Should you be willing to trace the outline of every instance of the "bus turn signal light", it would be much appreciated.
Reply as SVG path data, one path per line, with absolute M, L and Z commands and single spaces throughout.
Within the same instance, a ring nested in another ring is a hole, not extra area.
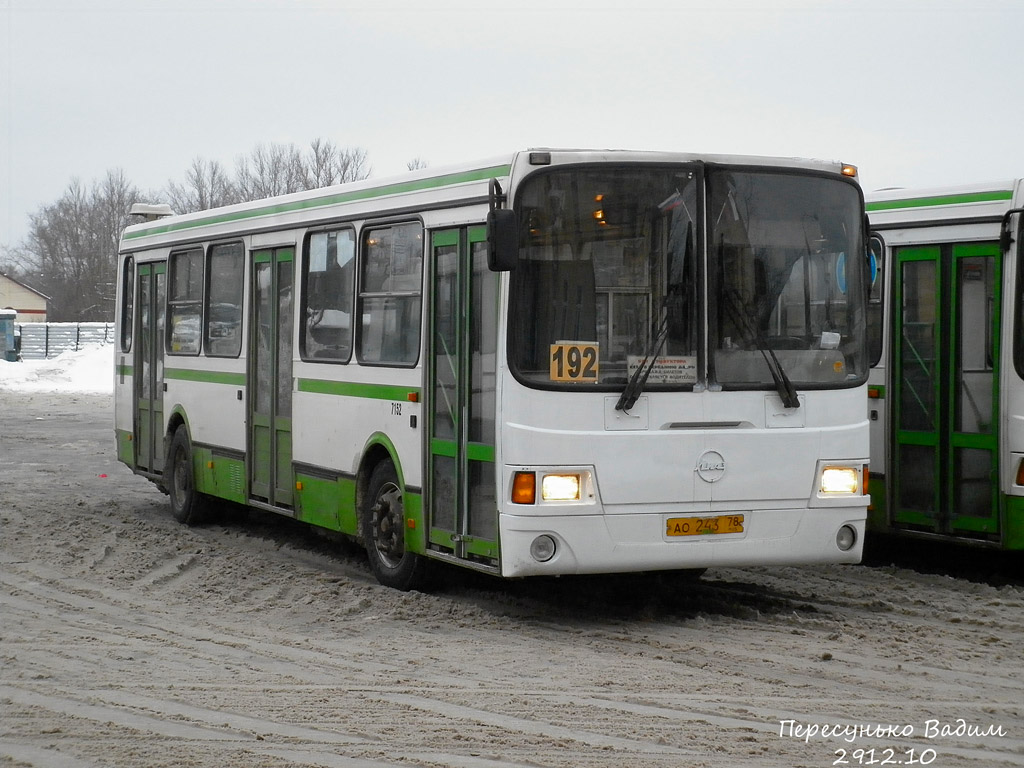
M 534 504 L 536 500 L 536 477 L 534 472 L 516 472 L 513 479 L 512 490 L 512 502 L 519 504 Z

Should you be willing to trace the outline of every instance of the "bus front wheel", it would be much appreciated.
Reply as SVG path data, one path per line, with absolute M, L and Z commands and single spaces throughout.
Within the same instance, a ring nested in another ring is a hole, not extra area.
M 192 456 L 189 438 L 185 425 L 180 425 L 175 432 L 169 448 L 167 466 L 168 470 L 167 487 L 173 517 L 178 521 L 187 525 L 194 525 L 202 520 L 205 506 L 203 497 L 196 489 Z
M 390 462 L 384 461 L 376 466 L 371 475 L 362 513 L 363 536 L 372 572 L 381 584 L 404 591 L 421 588 L 426 584 L 428 563 L 423 557 L 405 550 L 405 516 L 402 490 L 399 485 L 396 471 Z

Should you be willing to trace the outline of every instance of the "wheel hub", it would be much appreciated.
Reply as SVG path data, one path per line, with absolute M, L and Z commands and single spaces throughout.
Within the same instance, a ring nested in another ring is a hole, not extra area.
M 372 516 L 371 521 L 375 547 L 384 562 L 391 567 L 397 567 L 404 552 L 404 540 L 403 529 L 404 517 L 400 492 L 397 486 L 389 483 L 381 489 L 371 510 Z

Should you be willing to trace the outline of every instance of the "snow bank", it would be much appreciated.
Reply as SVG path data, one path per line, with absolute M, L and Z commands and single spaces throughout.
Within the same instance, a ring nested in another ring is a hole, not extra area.
M 61 393 L 70 392 L 103 394 L 112 393 L 114 376 L 113 365 L 114 345 L 88 346 L 78 351 L 69 351 L 51 359 L 14 362 L 0 360 L 0 391 L 19 391 L 39 393 Z

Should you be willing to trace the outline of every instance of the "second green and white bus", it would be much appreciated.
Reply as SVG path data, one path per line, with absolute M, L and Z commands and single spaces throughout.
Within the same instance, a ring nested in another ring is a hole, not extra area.
M 1024 229 L 1024 179 L 941 188 L 885 190 L 869 194 L 867 204 L 872 230 L 872 246 L 881 264 L 873 291 L 873 365 L 870 384 L 872 503 L 869 520 L 871 529 L 903 536 L 925 537 L 1008 550 L 1024 550 Z
M 115 403 L 119 459 L 168 491 L 174 516 L 189 524 L 218 499 L 272 511 L 349 535 L 365 544 L 374 576 L 399 590 L 419 587 L 437 560 L 507 577 L 689 569 L 748 564 L 856 563 L 861 558 L 867 506 L 868 423 L 866 415 L 868 258 L 863 196 L 853 167 L 829 162 L 669 153 L 543 149 L 441 171 L 427 170 L 134 224 L 121 241 Z

